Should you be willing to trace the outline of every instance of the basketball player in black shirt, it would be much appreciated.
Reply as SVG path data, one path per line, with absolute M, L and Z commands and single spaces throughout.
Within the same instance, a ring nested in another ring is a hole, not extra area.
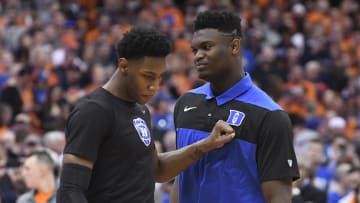
M 146 28 L 135 28 L 126 34 L 117 47 L 119 56 L 118 67 L 110 80 L 102 87 L 82 98 L 69 117 L 66 126 L 67 143 L 64 152 L 64 161 L 57 198 L 57 203 L 75 203 L 92 202 L 107 203 L 111 202 L 122 203 L 154 203 L 154 181 L 163 182 L 172 178 L 202 157 L 203 154 L 213 149 L 219 148 L 231 140 L 235 135 L 232 127 L 220 120 L 215 125 L 210 136 L 195 143 L 179 150 L 166 153 L 158 154 L 149 130 L 150 124 L 150 114 L 145 105 L 154 95 L 158 89 L 162 74 L 165 72 L 165 57 L 170 53 L 170 44 L 166 36 L 152 29 Z

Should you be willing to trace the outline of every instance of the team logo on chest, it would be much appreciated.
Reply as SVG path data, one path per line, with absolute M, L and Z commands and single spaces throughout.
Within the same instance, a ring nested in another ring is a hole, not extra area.
M 235 110 L 230 110 L 230 113 L 228 118 L 226 122 L 230 125 L 239 126 L 240 126 L 245 117 L 245 114 L 243 112 Z
M 133 124 L 135 128 L 136 129 L 139 136 L 143 143 L 147 146 L 149 146 L 151 142 L 151 135 L 149 130 L 147 126 L 145 121 L 144 120 L 140 118 L 135 118 L 137 119 L 133 119 Z

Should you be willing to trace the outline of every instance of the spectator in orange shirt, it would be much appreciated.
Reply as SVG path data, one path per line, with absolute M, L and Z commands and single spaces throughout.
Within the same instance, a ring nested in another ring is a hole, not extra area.
M 27 187 L 32 190 L 22 195 L 17 199 L 16 203 L 25 203 L 29 202 L 42 203 L 55 203 L 56 179 L 57 167 L 54 162 L 54 161 L 49 153 L 45 151 L 35 152 L 28 157 L 25 161 L 23 165 L 22 174 Z

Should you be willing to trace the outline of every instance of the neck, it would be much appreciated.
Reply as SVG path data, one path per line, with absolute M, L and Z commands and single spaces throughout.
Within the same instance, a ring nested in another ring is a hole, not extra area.
M 130 101 L 126 93 L 127 91 L 125 87 L 127 87 L 126 86 L 123 81 L 118 78 L 119 76 L 119 72 L 117 69 L 116 71 L 112 76 L 109 81 L 102 86 L 102 87 L 113 95 L 123 100 L 130 102 L 134 102 L 132 101 Z
M 38 186 L 38 188 L 36 188 L 37 191 L 42 193 L 54 191 L 55 189 L 55 177 L 53 175 L 49 175 L 40 180 L 41 181 Z
M 219 79 L 214 81 L 210 81 L 212 92 L 213 90 L 214 95 L 219 95 L 221 94 L 230 88 L 239 81 L 245 76 L 245 72 L 244 71 L 240 71 L 240 73 L 233 73 L 225 75 L 221 77 L 219 77 Z

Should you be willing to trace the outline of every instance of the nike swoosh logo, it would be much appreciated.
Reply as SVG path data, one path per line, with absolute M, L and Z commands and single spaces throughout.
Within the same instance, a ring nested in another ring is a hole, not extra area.
M 293 163 L 291 159 L 286 160 L 288 161 L 289 168 L 290 167 L 292 167 L 292 163 Z
M 190 111 L 190 110 L 198 108 L 196 107 L 191 107 L 185 106 L 184 108 L 184 112 Z

